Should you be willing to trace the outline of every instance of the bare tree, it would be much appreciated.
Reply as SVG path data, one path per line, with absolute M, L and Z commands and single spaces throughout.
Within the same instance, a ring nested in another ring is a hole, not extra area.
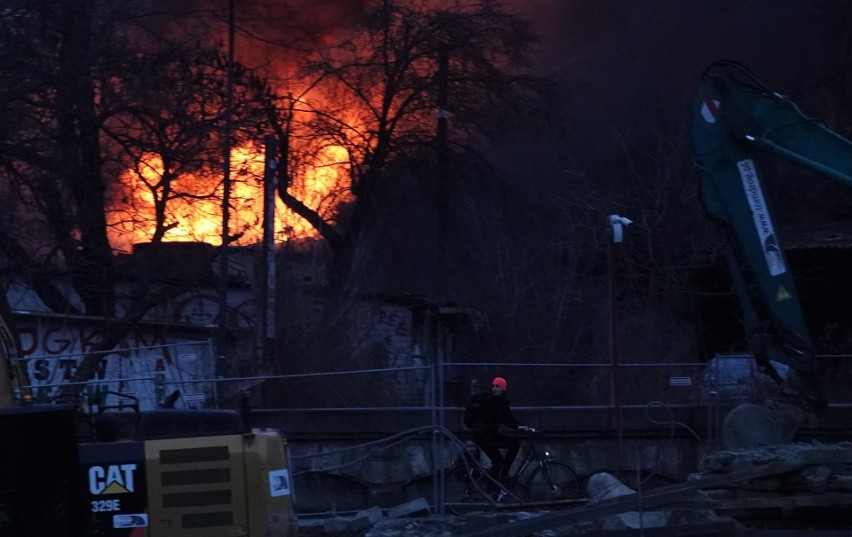
M 9 111 L 21 120 L 4 133 L 0 150 L 7 204 L 0 233 L 4 236 L 0 249 L 11 272 L 28 276 L 32 287 L 53 311 L 101 317 L 106 321 L 101 337 L 75 371 L 80 380 L 88 380 L 97 369 L 102 351 L 113 349 L 156 306 L 193 287 L 193 282 L 167 281 L 150 271 L 137 272 L 137 280 L 127 293 L 117 296 L 116 258 L 109 240 L 108 207 L 119 201 L 108 197 L 125 171 L 134 169 L 150 191 L 156 209 L 150 237 L 153 252 L 174 220 L 174 201 L 191 195 L 215 198 L 221 181 L 215 177 L 205 193 L 193 194 L 179 187 L 189 174 L 221 167 L 220 132 L 225 116 L 222 93 L 226 72 L 220 53 L 189 37 L 173 42 L 145 40 L 138 30 L 146 15 L 130 6 L 108 0 L 82 3 L 22 0 L 3 14 L 16 24 L 4 25 L 0 37 L 0 62 L 6 63 L 9 84 L 3 87 L 3 99 Z M 250 121 L 251 113 L 244 108 L 246 91 L 253 95 L 256 90 L 238 83 L 234 111 L 239 126 Z M 59 271 L 70 273 L 74 291 L 58 288 L 52 275 Z
M 448 2 L 436 7 L 431 2 L 386 0 L 362 13 L 354 23 L 350 37 L 310 54 L 302 68 L 303 78 L 313 81 L 297 96 L 274 108 L 283 157 L 291 157 L 297 135 L 309 138 L 314 148 L 331 145 L 346 149 L 344 163 L 350 172 L 352 196 L 347 219 L 331 225 L 313 211 L 304 209 L 287 189 L 297 180 L 292 167 L 280 169 L 291 172 L 279 182 L 282 201 L 311 221 L 333 249 L 340 279 L 351 266 L 352 248 L 381 201 L 375 196 L 390 167 L 405 162 L 422 164 L 430 158 L 434 162 L 448 148 L 458 152 L 472 152 L 477 136 L 492 135 L 507 124 L 530 123 L 528 112 L 541 96 L 542 82 L 517 71 L 534 36 L 525 21 L 500 10 L 497 2 Z M 432 182 L 445 181 L 437 164 L 427 164 L 435 172 Z M 440 120 L 448 120 L 454 128 L 441 134 Z M 436 196 L 447 195 L 437 187 Z
M 312 224 L 330 251 L 332 292 L 337 304 L 326 309 L 322 356 L 353 356 L 338 336 L 347 333 L 344 316 L 340 316 L 359 294 L 379 291 L 449 295 L 466 285 L 453 258 L 469 256 L 465 238 L 454 224 L 461 219 L 470 227 L 493 218 L 493 209 L 470 212 L 466 195 L 501 198 L 500 180 L 486 155 L 487 140 L 543 124 L 555 115 L 546 112 L 547 83 L 529 74 L 524 60 L 535 37 L 525 21 L 502 10 L 497 2 L 433 2 L 388 0 L 376 4 L 353 19 L 345 32 L 334 33 L 320 47 L 306 52 L 297 77 L 268 91 L 266 106 L 279 143 L 279 198 L 293 211 Z M 325 206 L 307 203 L 301 192 L 306 175 L 315 171 L 318 164 L 347 174 L 327 196 L 334 202 Z M 299 325 L 288 341 L 304 341 L 304 327 Z M 334 148 L 337 159 L 317 160 L 317 155 Z M 300 349 L 287 349 L 291 356 Z

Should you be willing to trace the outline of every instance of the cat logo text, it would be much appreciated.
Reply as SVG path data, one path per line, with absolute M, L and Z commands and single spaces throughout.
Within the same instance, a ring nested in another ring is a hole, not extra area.
M 134 476 L 137 466 L 136 464 L 124 464 L 120 465 L 98 466 L 91 466 L 88 471 L 89 489 L 93 495 L 130 493 L 134 492 Z

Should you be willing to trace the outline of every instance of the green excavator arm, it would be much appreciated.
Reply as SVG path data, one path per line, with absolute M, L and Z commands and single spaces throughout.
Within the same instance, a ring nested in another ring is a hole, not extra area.
M 742 66 L 733 62 L 720 62 L 708 67 L 703 76 L 693 118 L 693 139 L 695 159 L 700 178 L 701 199 L 710 217 L 717 222 L 727 235 L 726 256 L 743 315 L 751 347 L 760 370 L 774 379 L 804 408 L 816 409 L 826 405 L 815 358 L 815 349 L 807 328 L 793 277 L 775 227 L 757 168 L 751 156 L 757 152 L 773 154 L 852 187 L 852 143 L 826 127 L 818 120 L 806 116 L 786 97 L 767 88 Z M 782 378 L 771 364 L 772 360 L 788 365 L 792 372 L 788 378 Z

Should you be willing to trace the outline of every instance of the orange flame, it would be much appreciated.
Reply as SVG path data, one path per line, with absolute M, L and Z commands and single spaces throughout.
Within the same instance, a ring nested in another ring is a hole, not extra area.
M 162 161 L 158 155 L 146 154 L 137 168 L 125 171 L 109 193 L 110 205 L 107 215 L 109 240 L 115 251 L 130 252 L 134 243 L 151 242 L 157 230 L 156 206 L 163 193 L 161 185 L 165 174 Z M 214 171 L 172 178 L 171 190 L 166 201 L 163 241 L 198 241 L 221 245 L 223 184 Z M 263 148 L 247 145 L 231 151 L 231 183 L 229 223 L 229 234 L 237 238 L 230 244 L 247 245 L 260 242 L 263 237 L 264 159 Z M 306 205 L 327 219 L 333 219 L 338 206 L 349 199 L 348 152 L 340 146 L 328 146 L 316 158 L 316 162 L 299 178 L 295 178 L 290 191 Z M 317 233 L 308 222 L 285 207 L 276 192 L 274 240 L 278 243 L 297 238 L 315 238 Z

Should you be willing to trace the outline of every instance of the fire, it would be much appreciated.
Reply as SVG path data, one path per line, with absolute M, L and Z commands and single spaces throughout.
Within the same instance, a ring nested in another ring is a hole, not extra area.
M 172 177 L 171 191 L 164 203 L 162 184 L 167 174 L 161 158 L 154 154 L 145 154 L 136 169 L 126 170 L 109 193 L 110 205 L 107 216 L 110 243 L 115 251 L 130 252 L 135 243 L 151 242 L 157 229 L 156 206 L 165 204 L 163 241 L 199 241 L 216 245 L 221 244 L 223 186 L 220 171 L 207 170 L 184 176 Z M 237 238 L 230 244 L 247 245 L 260 242 L 263 237 L 264 159 L 263 148 L 259 144 L 239 147 L 232 150 L 229 234 Z M 348 152 L 340 146 L 328 146 L 315 156 L 316 161 L 300 177 L 296 177 L 290 191 L 306 205 L 327 219 L 332 218 L 337 207 L 348 199 Z M 288 209 L 276 194 L 274 241 L 278 243 L 293 239 L 317 237 L 316 232 L 305 220 Z
M 163 241 L 198 241 L 218 245 L 222 243 L 222 169 L 209 168 L 182 174 L 180 170 L 166 170 L 159 155 L 146 153 L 135 167 L 125 170 L 108 192 L 107 207 L 108 238 L 115 251 L 131 252 L 134 244 L 151 242 L 160 228 Z M 351 200 L 350 162 L 359 160 L 358 147 L 336 145 L 334 139 L 299 131 L 320 116 L 327 115 L 329 106 L 352 132 L 368 131 L 359 115 L 358 103 L 346 103 L 344 89 L 333 85 L 320 89 L 318 85 L 312 89 L 287 86 L 282 93 L 299 95 L 292 110 L 291 124 L 294 134 L 289 140 L 291 155 L 297 155 L 288 192 L 328 222 L 336 222 L 337 210 Z M 236 238 L 230 244 L 247 245 L 260 242 L 263 237 L 264 187 L 264 149 L 262 139 L 254 143 L 236 147 L 231 151 L 229 235 Z M 310 42 L 319 35 L 324 40 L 348 30 L 348 24 L 365 9 L 362 0 L 310 0 L 304 10 L 294 10 L 307 18 L 301 21 Z M 292 78 L 298 59 L 268 46 L 276 40 L 252 40 L 241 39 L 236 47 L 237 61 L 273 81 Z M 316 238 L 317 233 L 313 226 L 285 206 L 276 193 L 274 239 L 277 244 L 293 239 Z M 240 6 L 239 14 L 248 20 L 269 21 L 291 16 L 289 8 L 282 14 L 275 10 L 284 4 L 257 4 L 250 2 Z M 257 23 L 255 30 L 262 32 L 267 26 Z M 280 27 L 275 23 L 271 28 L 280 33 Z M 171 185 L 172 191 L 164 191 L 164 185 Z M 158 213 L 163 221 L 157 224 Z

